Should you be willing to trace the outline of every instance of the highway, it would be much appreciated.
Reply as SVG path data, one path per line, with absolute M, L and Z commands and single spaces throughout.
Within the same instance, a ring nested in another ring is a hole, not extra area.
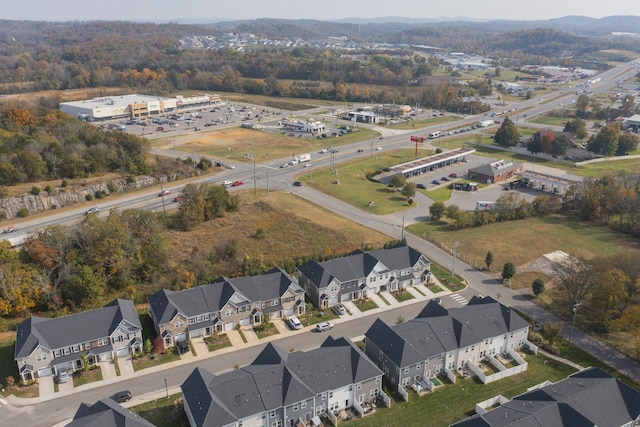
M 236 164 L 237 169 L 225 170 L 214 176 L 203 177 L 191 182 L 219 183 L 225 180 L 243 180 L 245 185 L 228 189 L 232 192 L 258 187 L 288 191 L 361 224 L 380 231 L 396 239 L 401 237 L 402 213 L 383 217 L 371 215 L 308 187 L 296 187 L 292 185 L 295 176 L 305 170 L 298 166 L 280 169 L 280 165 L 288 158 L 255 165 L 255 181 L 253 164 Z M 32 406 L 0 405 L 1 425 L 50 426 L 72 417 L 81 401 L 92 403 L 123 389 L 129 389 L 135 397 L 155 392 L 162 394 L 166 380 L 171 392 L 178 392 L 177 388 L 194 368 L 195 364 L 183 365 L 82 392 L 81 396 L 76 395 L 66 396 Z M 313 153 L 310 170 L 327 169 L 333 155 L 335 164 L 345 161 L 375 155 L 374 149 L 379 146 L 384 150 L 410 147 L 409 134 L 425 135 L 432 130 L 448 130 L 475 124 L 485 116 L 473 116 L 450 124 L 397 133 L 380 140 L 367 141 L 340 147 L 338 153 Z M 519 293 L 506 288 L 484 274 L 458 260 L 455 271 L 467 279 L 470 286 L 463 294 L 467 299 L 476 294 L 493 297 L 530 315 L 538 321 L 559 320 L 531 303 Z M 120 197 L 105 199 L 99 203 L 100 216 L 106 216 L 110 209 L 148 209 L 159 211 L 163 209 L 163 198 L 158 196 L 159 189 L 138 191 Z M 83 218 L 85 207 L 49 213 L 17 223 L 19 232 L 0 236 L 4 238 L 33 233 L 53 224 L 74 225 Z M 562 93 L 546 95 L 543 100 L 533 98 L 511 106 L 517 108 L 516 115 L 525 114 L 530 118 L 576 100 L 575 89 L 567 89 Z M 581 331 L 575 330 L 573 336 L 575 344 L 590 350 L 595 356 L 605 360 L 617 359 L 616 368 L 640 382 L 640 368 L 621 355 L 612 353 L 604 347 L 599 348 Z M 216 373 L 229 371 L 236 365 L 245 365 L 251 362 L 263 346 L 244 349 L 240 352 L 230 352 L 198 362 L 199 366 Z M 636 65 L 630 62 L 598 75 L 602 80 L 590 89 L 595 93 L 608 90 L 617 82 L 637 73 Z M 453 259 L 450 254 L 413 235 L 405 234 L 409 244 L 425 254 L 430 259 L 446 267 L 452 266 Z M 273 342 L 281 347 L 305 350 L 317 347 L 327 335 L 304 332 Z M 377 316 L 368 316 L 337 324 L 332 334 L 336 336 L 360 337 Z M 424 304 L 413 304 L 384 312 L 380 317 L 392 325 L 400 315 L 409 320 L 419 312 Z M 171 191 L 171 195 L 164 197 L 165 208 L 171 209 L 178 205 L 171 202 L 185 183 L 171 183 L 162 187 Z M 162 155 L 188 157 L 183 151 L 162 150 Z M 445 298 L 444 306 L 455 306 L 454 300 Z M 570 329 L 564 327 L 564 334 Z

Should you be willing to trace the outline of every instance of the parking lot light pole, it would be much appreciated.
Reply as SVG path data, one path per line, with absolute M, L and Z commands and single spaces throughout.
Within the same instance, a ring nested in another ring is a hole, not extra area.
M 457 253 L 457 250 L 459 243 L 457 240 L 453 245 L 453 256 L 452 271 L 451 276 L 453 279 L 455 272 L 455 265 Z

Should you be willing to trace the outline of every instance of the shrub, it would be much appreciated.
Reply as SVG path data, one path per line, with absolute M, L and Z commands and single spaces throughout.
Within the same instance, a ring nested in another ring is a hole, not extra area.
M 61 187 L 66 188 L 68 185 L 68 183 L 66 179 L 63 179 L 61 183 Z
M 17 216 L 20 218 L 24 218 L 28 216 L 29 216 L 30 213 L 28 209 L 26 208 L 22 208 L 17 212 Z
M 44 191 L 51 195 L 54 195 L 56 192 L 56 190 L 49 185 L 47 185 L 44 189 Z
M 144 343 L 144 353 L 150 353 L 153 349 L 153 345 L 150 339 L 146 339 Z
M 108 188 L 109 193 L 115 193 L 117 192 L 117 188 L 113 182 L 109 182 L 107 185 L 107 190 Z
M 106 191 L 104 190 L 98 190 L 94 193 L 94 197 L 97 199 L 102 199 L 106 197 L 107 195 Z
M 86 202 L 87 201 L 89 201 L 93 200 L 93 195 L 89 194 L 88 193 L 85 197 Z
M 33 186 L 30 191 L 31 194 L 36 196 L 40 194 L 41 190 L 38 186 Z

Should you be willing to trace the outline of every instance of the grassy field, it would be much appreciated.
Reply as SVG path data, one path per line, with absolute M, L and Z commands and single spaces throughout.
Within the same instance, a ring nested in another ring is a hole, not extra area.
M 257 162 L 263 162 L 292 156 L 307 152 L 316 153 L 324 146 L 333 145 L 334 147 L 377 138 L 379 133 L 370 129 L 358 128 L 353 132 L 338 137 L 320 138 L 300 138 L 280 133 L 234 127 L 210 131 L 204 131 L 167 138 L 162 138 L 151 141 L 153 147 L 183 151 L 187 157 L 194 153 L 234 162 L 252 163 L 254 155 Z
M 563 215 L 553 215 L 546 217 L 529 219 L 518 221 L 509 221 L 465 230 L 453 231 L 448 223 L 432 221 L 428 239 L 449 248 L 455 241 L 460 242 L 457 252 L 459 258 L 471 265 L 483 266 L 487 251 L 493 252 L 494 270 L 500 270 L 506 262 L 513 262 L 518 270 L 523 270 L 527 264 L 536 260 L 546 253 L 561 250 L 571 255 L 591 258 L 601 255 L 613 255 L 631 248 L 638 249 L 639 245 L 638 241 L 603 226 L 596 226 L 589 222 L 578 221 L 574 217 Z M 427 235 L 428 222 L 412 224 L 407 230 L 418 236 Z M 531 282 L 525 284 L 530 287 Z
M 543 116 L 539 116 L 530 121 L 533 123 L 541 124 L 551 126 L 557 126 L 564 127 L 568 121 L 572 119 L 568 110 L 565 117 L 556 117 L 544 115 Z
M 623 171 L 631 174 L 640 173 L 640 159 L 626 159 L 623 157 L 618 160 L 594 163 L 581 166 L 571 170 L 571 173 L 582 176 L 586 176 L 601 177 L 607 175 L 616 175 Z
M 408 200 L 398 192 L 384 184 L 369 181 L 366 177 L 367 173 L 382 169 L 415 159 L 415 149 L 405 149 L 385 152 L 374 152 L 374 157 L 358 160 L 351 162 L 337 164 L 335 175 L 328 170 L 308 172 L 296 178 L 302 182 L 331 196 L 351 204 L 370 213 L 382 215 L 409 208 Z M 433 153 L 425 150 L 418 156 L 425 157 Z
M 187 418 L 182 409 L 182 394 L 178 393 L 171 396 L 131 407 L 130 410 L 141 417 L 150 422 L 157 427 L 188 427 L 189 423 Z M 175 410 L 179 415 L 175 421 L 171 418 Z

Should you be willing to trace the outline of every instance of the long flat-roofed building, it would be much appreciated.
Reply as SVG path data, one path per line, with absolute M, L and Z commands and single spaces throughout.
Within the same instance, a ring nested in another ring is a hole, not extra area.
M 100 97 L 86 100 L 60 103 L 60 110 L 72 116 L 91 121 L 99 121 L 126 118 L 134 119 L 164 114 L 168 112 L 174 112 L 179 110 L 221 104 L 221 99 L 219 95 L 197 95 L 189 97 L 181 96 L 170 98 L 136 94 Z

